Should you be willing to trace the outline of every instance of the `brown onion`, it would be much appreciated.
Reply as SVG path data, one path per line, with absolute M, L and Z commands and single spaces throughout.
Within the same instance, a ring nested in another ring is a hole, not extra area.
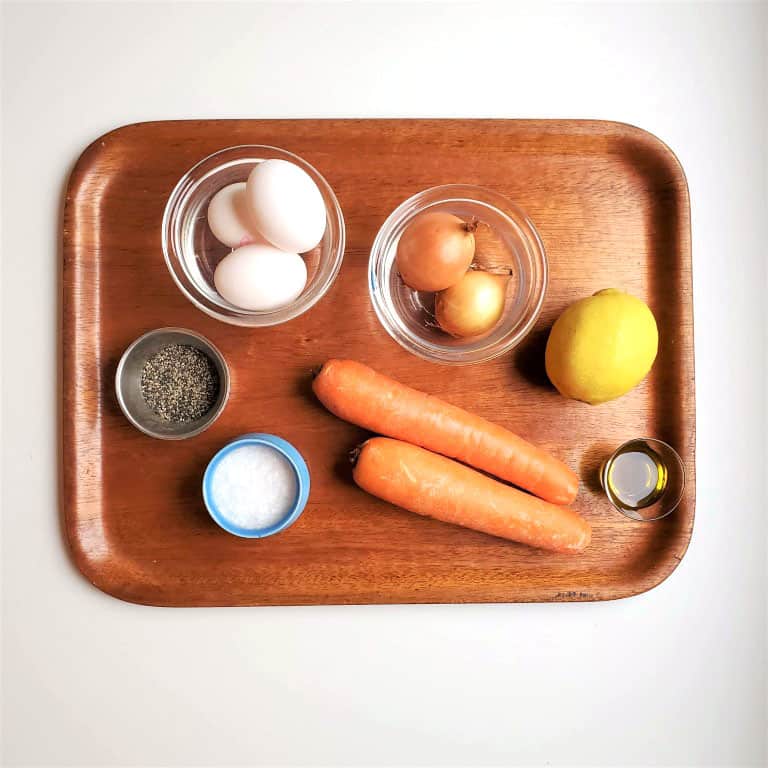
M 441 328 L 448 333 L 457 337 L 465 337 L 479 335 L 492 329 L 498 322 L 504 309 L 507 282 L 508 277 L 470 269 L 458 283 L 438 293 L 435 299 L 435 316 Z
M 432 212 L 417 216 L 408 226 L 400 238 L 396 259 L 397 268 L 406 285 L 417 291 L 439 291 L 450 287 L 460 280 L 472 262 L 475 250 L 474 233 L 476 223 L 469 224 L 448 212 Z

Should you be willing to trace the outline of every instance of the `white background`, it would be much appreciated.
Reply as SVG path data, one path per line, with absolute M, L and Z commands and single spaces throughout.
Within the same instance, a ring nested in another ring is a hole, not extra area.
M 760 764 L 766 760 L 766 233 L 767 5 L 378 5 L 30 4 L 3 6 L 2 267 L 3 575 L 2 632 L 3 756 L 6 765 L 521 764 L 533 765 Z M 73 570 L 62 546 L 57 513 L 56 387 L 58 215 L 63 183 L 84 145 L 114 126 L 149 118 L 452 116 L 605 118 L 626 121 L 655 132 L 676 151 L 687 173 L 692 196 L 698 425 L 698 502 L 693 545 L 669 581 L 644 596 L 606 604 L 178 610 L 135 607 L 100 594 Z

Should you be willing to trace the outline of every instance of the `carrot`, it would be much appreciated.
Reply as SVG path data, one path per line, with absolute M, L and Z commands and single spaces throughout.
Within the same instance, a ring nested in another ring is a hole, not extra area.
M 411 444 L 387 438 L 375 437 L 363 444 L 353 471 L 355 482 L 369 493 L 412 512 L 540 548 L 566 553 L 579 552 L 588 546 L 591 536 L 590 524 L 572 510 L 546 502 L 495 480 L 464 465 Z
M 572 470 L 542 449 L 536 447 L 502 427 L 431 396 L 410 388 L 379 373 L 359 362 L 333 359 L 326 362 L 313 382 L 314 392 L 327 409 L 337 416 L 374 432 L 403 440 L 461 461 L 523 488 L 553 504 L 571 504 L 575 498 L 578 490 L 578 478 Z

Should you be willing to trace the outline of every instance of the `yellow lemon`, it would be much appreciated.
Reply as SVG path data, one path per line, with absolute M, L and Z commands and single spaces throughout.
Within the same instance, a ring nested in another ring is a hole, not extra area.
M 546 349 L 546 370 L 551 381 L 562 395 L 596 405 L 616 398 L 633 389 L 648 373 L 656 357 L 658 346 L 658 331 L 654 316 L 646 304 L 640 299 L 615 289 L 605 289 L 568 307 L 554 324 L 549 336 Z

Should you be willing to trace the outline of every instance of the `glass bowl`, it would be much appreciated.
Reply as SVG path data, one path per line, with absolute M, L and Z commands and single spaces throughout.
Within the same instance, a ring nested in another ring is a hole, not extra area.
M 637 438 L 628 441 L 619 446 L 603 464 L 600 473 L 600 482 L 607 497 L 614 507 L 626 517 L 639 521 L 653 521 L 662 519 L 674 511 L 682 500 L 686 479 L 685 467 L 682 458 L 667 442 L 653 438 Z
M 256 327 L 275 325 L 294 318 L 305 312 L 321 299 L 332 285 L 341 267 L 345 244 L 345 230 L 342 212 L 336 197 L 328 183 L 318 171 L 300 157 L 276 147 L 256 145 L 242 145 L 221 150 L 200 161 L 181 178 L 168 199 L 162 221 L 162 243 L 165 260 L 172 277 L 184 295 L 197 307 L 214 318 L 235 325 Z M 303 255 L 307 266 L 308 279 L 303 293 L 291 304 L 269 311 L 252 311 L 237 307 L 220 296 L 214 287 L 213 276 L 216 266 L 232 249 L 219 242 L 213 235 L 207 223 L 207 207 L 214 194 L 229 184 L 246 181 L 251 170 L 259 163 L 268 159 L 282 159 L 294 163 L 307 172 L 317 185 L 325 203 L 327 219 L 326 231 L 319 245 Z
M 531 330 L 542 308 L 548 279 L 548 266 L 543 244 L 534 226 L 522 210 L 500 194 L 488 189 L 469 185 L 446 185 L 425 190 L 406 200 L 391 213 L 379 231 L 372 247 L 369 264 L 369 291 L 376 314 L 388 334 L 410 352 L 431 361 L 454 364 L 478 363 L 497 357 L 518 345 Z M 399 239 L 412 219 L 427 211 L 447 211 L 469 222 L 478 221 L 474 267 L 509 276 L 504 311 L 496 326 L 483 335 L 466 338 L 454 338 L 440 329 L 434 317 L 434 293 L 413 291 L 404 284 L 397 271 L 395 260 Z

